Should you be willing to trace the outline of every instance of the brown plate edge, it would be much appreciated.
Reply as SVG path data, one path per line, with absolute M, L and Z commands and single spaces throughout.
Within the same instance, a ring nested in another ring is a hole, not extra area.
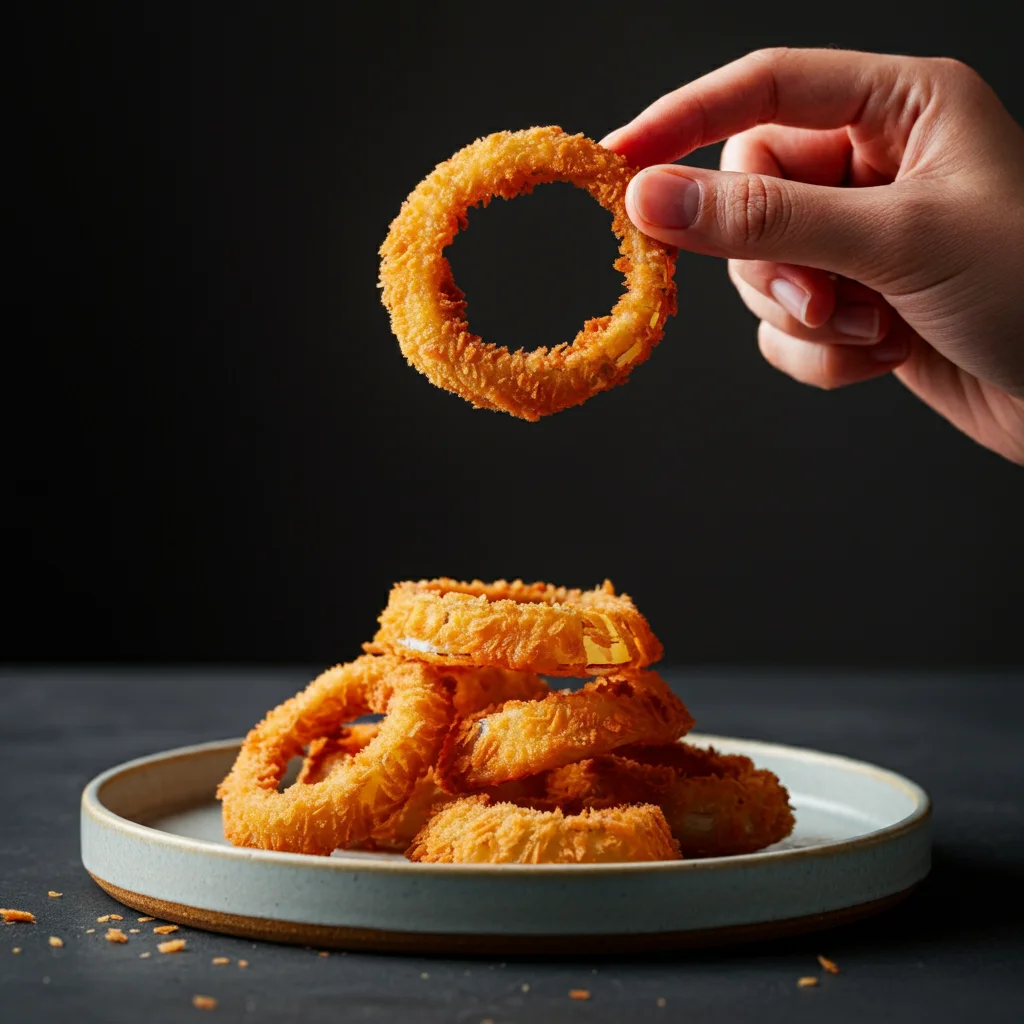
M 89 873 L 103 890 L 123 904 L 146 915 L 202 930 L 252 939 L 326 949 L 467 956 L 500 956 L 629 954 L 715 948 L 760 941 L 776 940 L 850 924 L 888 909 L 905 899 L 916 889 L 919 883 L 886 897 L 837 910 L 781 920 L 686 931 L 631 934 L 527 935 L 423 933 L 308 924 L 231 914 L 188 906 L 129 891 Z

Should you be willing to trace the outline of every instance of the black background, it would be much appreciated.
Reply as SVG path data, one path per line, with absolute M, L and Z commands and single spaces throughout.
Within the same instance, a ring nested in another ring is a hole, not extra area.
M 403 198 L 435 163 L 487 132 L 552 123 L 599 138 L 662 93 L 759 45 L 821 45 L 961 57 L 987 77 L 1019 121 L 1024 117 L 1024 85 L 1015 33 L 976 3 L 819 5 L 815 10 L 747 2 L 711 5 L 648 2 L 642 4 L 414 5 L 130 3 L 26 5 L 5 28 L 11 84 L 7 200 L 13 219 L 4 382 L 10 537 L 4 584 L 17 609 L 5 619 L 3 656 L 11 660 L 204 660 L 328 662 L 354 656 L 394 580 L 436 575 L 539 578 L 586 587 L 608 576 L 637 599 L 676 663 L 1012 664 L 1022 661 L 1024 473 L 962 437 L 890 379 L 827 395 L 796 384 L 765 365 L 755 349 L 755 323 L 730 288 L 720 261 L 680 256 L 680 311 L 661 346 L 627 385 L 535 425 L 476 410 L 405 366 L 376 291 L 377 250 Z M 616 299 L 615 245 L 603 210 L 569 186 L 554 186 L 475 214 L 449 254 L 475 329 L 491 341 L 525 347 L 562 342 Z M 691 159 L 712 166 L 717 147 Z

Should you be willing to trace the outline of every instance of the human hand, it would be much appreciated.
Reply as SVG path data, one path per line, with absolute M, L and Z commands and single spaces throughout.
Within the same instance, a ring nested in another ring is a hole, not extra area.
M 1024 132 L 977 73 L 957 62 L 839 51 L 774 49 L 755 52 L 662 97 L 602 143 L 644 169 L 631 181 L 625 200 L 633 223 L 650 236 L 697 253 L 730 258 L 729 273 L 747 307 L 760 319 L 759 346 L 769 363 L 803 383 L 830 389 L 893 372 L 907 387 L 974 440 L 1024 465 Z M 695 149 L 727 138 L 719 172 L 670 164 Z

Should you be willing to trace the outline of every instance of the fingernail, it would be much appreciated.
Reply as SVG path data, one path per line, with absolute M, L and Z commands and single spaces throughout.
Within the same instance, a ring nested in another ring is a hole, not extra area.
M 839 307 L 833 315 L 833 326 L 838 333 L 851 337 L 866 339 L 878 337 L 880 323 L 879 312 L 875 306 L 868 304 L 855 304 Z
M 906 359 L 909 353 L 909 344 L 905 339 L 897 338 L 888 338 L 867 348 L 867 352 L 872 360 L 881 363 L 901 363 Z
M 653 169 L 635 179 L 634 201 L 641 218 L 651 224 L 666 228 L 687 228 L 695 221 L 700 206 L 700 185 L 695 181 L 672 172 Z
M 619 128 L 614 130 L 604 137 L 599 143 L 600 146 L 610 149 L 614 149 L 618 138 L 622 135 L 624 128 Z
M 769 289 L 772 296 L 788 313 L 802 322 L 806 322 L 804 317 L 811 298 L 810 293 L 785 278 L 774 278 L 769 285 Z

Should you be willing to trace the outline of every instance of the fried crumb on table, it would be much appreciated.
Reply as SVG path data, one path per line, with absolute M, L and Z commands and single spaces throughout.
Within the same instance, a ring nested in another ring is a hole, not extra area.
M 591 999 L 591 994 L 589 989 L 571 989 L 569 992 L 569 998 L 573 1000 L 585 1001 Z
M 63 896 L 63 893 L 52 890 L 48 890 L 48 898 L 59 898 Z
M 212 964 L 217 966 L 230 964 L 230 958 L 222 956 L 218 956 L 213 958 L 211 962 Z
M 137 918 L 137 923 L 148 923 L 157 919 L 150 916 L 143 916 Z
M 816 987 L 819 983 L 817 978 L 812 976 L 806 976 L 798 978 L 797 985 L 800 988 L 807 988 Z
M 36 918 L 31 912 L 19 910 L 0 908 L 0 917 L 6 923 L 28 923 L 32 924 L 36 923 Z
M 129 941 L 127 936 L 121 929 L 115 928 L 109 928 L 104 937 L 108 942 L 121 944 L 126 943 Z
M 61 948 L 65 945 L 62 939 L 56 936 L 51 935 L 48 940 L 49 947 L 57 948 Z
M 821 967 L 827 972 L 831 974 L 836 975 L 840 973 L 838 965 L 832 960 L 821 955 L 817 955 L 817 960 Z
M 209 996 L 196 994 L 192 998 L 192 1005 L 198 1009 L 209 1010 L 215 1010 L 218 1004 L 216 999 Z
M 171 954 L 180 952 L 186 949 L 186 940 L 182 939 L 176 939 L 159 943 L 157 947 L 158 951 L 162 954 Z
M 170 924 L 161 926 L 154 927 L 153 931 L 155 934 L 164 935 L 170 934 L 179 930 L 177 925 Z
M 242 959 L 237 961 L 237 966 L 242 969 L 247 968 L 249 964 L 248 960 Z

